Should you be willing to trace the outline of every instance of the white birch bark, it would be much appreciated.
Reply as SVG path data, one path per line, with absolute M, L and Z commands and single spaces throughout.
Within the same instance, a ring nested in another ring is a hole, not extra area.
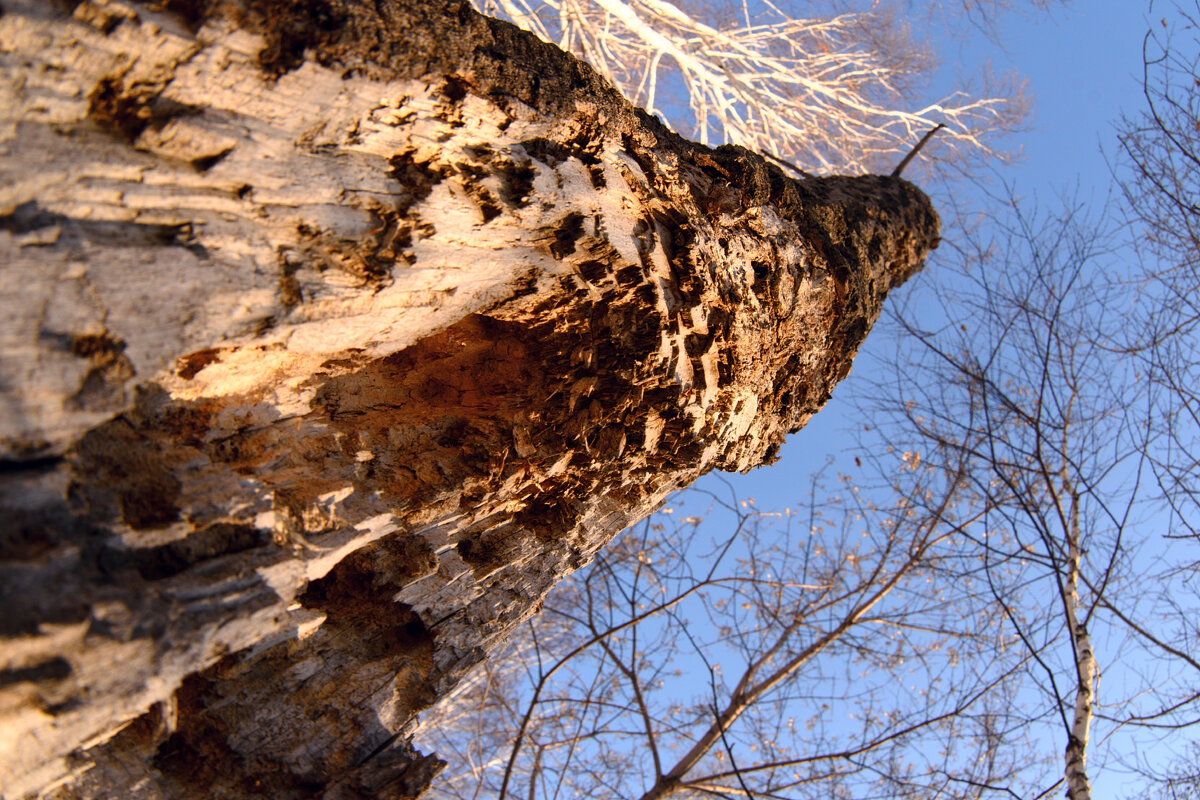
M 1065 776 L 1067 787 L 1067 797 L 1071 800 L 1091 800 L 1091 789 L 1086 767 L 1090 728 L 1096 697 L 1098 669 L 1087 626 L 1080 616 L 1080 601 L 1078 588 L 1081 552 L 1081 535 L 1078 498 L 1069 479 L 1064 478 L 1064 493 L 1070 504 L 1068 511 L 1069 528 L 1067 532 L 1067 560 L 1064 584 L 1065 594 L 1065 608 L 1075 660 L 1075 687 L 1072 721 L 1065 753 Z

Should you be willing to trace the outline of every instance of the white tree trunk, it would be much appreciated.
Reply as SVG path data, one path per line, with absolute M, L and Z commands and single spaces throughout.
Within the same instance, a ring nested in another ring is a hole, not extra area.
M 1075 687 L 1072 722 L 1065 751 L 1065 775 L 1068 800 L 1091 800 L 1091 791 L 1086 766 L 1091 721 L 1096 701 L 1095 695 L 1099 674 L 1094 652 L 1085 620 L 1080 616 L 1079 579 L 1081 551 L 1081 530 L 1079 516 L 1079 499 L 1068 477 L 1063 475 L 1063 495 L 1069 503 L 1067 511 L 1067 566 L 1064 584 L 1065 611 L 1072 644 L 1075 663 Z
M 0 540 L 0 780 L 5 797 L 416 797 L 438 767 L 407 744 L 412 720 L 535 608 L 547 589 L 672 491 L 711 469 L 746 470 L 770 459 L 785 434 L 805 424 L 844 374 L 889 289 L 912 274 L 937 240 L 937 218 L 925 197 L 901 180 L 871 177 L 793 182 L 744 150 L 690 145 L 632 108 L 582 64 L 532 37 L 445 0 L 170 0 L 164 3 L 0 1 L 0 504 L 7 518 Z

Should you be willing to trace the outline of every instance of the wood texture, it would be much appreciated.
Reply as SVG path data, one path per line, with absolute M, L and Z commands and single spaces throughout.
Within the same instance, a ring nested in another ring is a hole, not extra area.
M 163 0 L 159 3 L 3 1 L 0 22 L 0 500 L 0 784 L 4 796 L 182 798 L 417 797 L 439 766 L 407 743 L 415 717 L 532 612 L 550 587 L 676 489 L 712 469 L 747 470 L 771 460 L 785 434 L 805 424 L 844 375 L 889 290 L 915 272 L 937 240 L 938 220 L 926 197 L 902 179 L 874 176 L 793 181 L 746 150 L 689 144 L 630 106 L 580 62 L 516 29 L 444 0 Z

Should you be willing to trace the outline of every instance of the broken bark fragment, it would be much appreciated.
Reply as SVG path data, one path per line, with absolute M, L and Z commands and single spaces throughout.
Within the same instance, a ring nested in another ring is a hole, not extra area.
M 417 797 L 439 766 L 408 744 L 414 719 L 532 612 L 552 585 L 673 492 L 711 469 L 748 470 L 763 463 L 829 398 L 891 289 L 917 270 L 937 240 L 938 220 L 925 196 L 898 177 L 794 180 L 740 147 L 707 148 L 682 140 L 627 103 L 585 65 L 513 27 L 444 0 L 276 0 L 147 2 L 2 0 L 0 26 L 0 460 L 0 781 L 6 797 Z

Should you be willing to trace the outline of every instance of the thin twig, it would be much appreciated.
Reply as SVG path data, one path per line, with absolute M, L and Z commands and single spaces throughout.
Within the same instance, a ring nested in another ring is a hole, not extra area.
M 915 146 L 901 161 L 891 174 L 892 177 L 900 177 L 903 170 L 933 136 L 940 130 L 947 126 L 944 124 L 940 123 L 925 134 Z
M 710 684 L 712 689 L 713 699 L 711 706 L 714 717 L 718 725 L 721 740 L 730 760 L 731 767 L 746 797 L 750 800 L 754 800 L 755 796 L 748 787 L 734 757 L 732 748 L 726 736 L 725 727 L 722 722 L 718 705 L 718 697 L 714 671 L 705 658 L 705 662 L 710 674 Z

